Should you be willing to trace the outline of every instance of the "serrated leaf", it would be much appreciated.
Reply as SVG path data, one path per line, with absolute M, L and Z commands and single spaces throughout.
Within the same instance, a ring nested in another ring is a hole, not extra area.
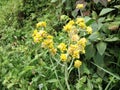
M 99 42 L 96 46 L 98 51 L 100 55 L 103 55 L 106 49 L 107 44 L 104 42 Z
M 102 10 L 99 15 L 100 16 L 104 15 L 114 10 L 113 8 L 106 8 L 102 9 Z

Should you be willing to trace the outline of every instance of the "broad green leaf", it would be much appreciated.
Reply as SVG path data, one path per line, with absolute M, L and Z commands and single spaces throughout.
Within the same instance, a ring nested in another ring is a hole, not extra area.
M 102 9 L 102 10 L 99 15 L 100 16 L 104 15 L 114 10 L 113 8 L 106 8 Z
M 101 39 L 100 34 L 99 32 L 95 32 L 91 34 L 88 38 L 89 40 L 93 41 L 97 41 Z
M 99 42 L 96 46 L 98 51 L 100 55 L 103 55 L 106 49 L 107 44 L 104 42 Z
M 93 44 L 86 46 L 86 54 L 85 52 L 86 59 L 90 59 L 94 56 L 96 51 L 94 46 L 93 45 Z

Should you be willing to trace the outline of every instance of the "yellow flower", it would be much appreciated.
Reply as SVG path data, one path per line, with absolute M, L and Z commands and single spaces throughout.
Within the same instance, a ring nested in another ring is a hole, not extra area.
M 58 46 L 58 47 L 62 53 L 63 52 L 67 50 L 66 46 L 67 47 L 65 44 L 66 43 L 60 43 Z
M 36 24 L 37 29 L 39 27 L 46 27 L 46 22 L 40 22 Z
M 84 22 L 80 22 L 78 25 L 83 29 L 85 29 L 86 28 L 86 24 Z
M 86 42 L 87 42 L 86 38 L 81 38 L 77 43 L 78 46 L 82 46 L 85 47 L 86 46 Z
M 92 33 L 92 29 L 89 25 L 86 30 L 88 34 L 91 34 Z
M 38 33 L 37 29 L 35 29 L 32 35 L 33 37 L 36 36 L 37 32 Z
M 75 22 L 72 20 L 67 23 L 70 25 L 74 25 Z
M 79 40 L 79 36 L 76 34 L 71 36 L 71 41 L 78 41 Z
M 62 54 L 61 53 L 60 58 L 62 61 L 66 61 L 67 59 L 67 54 Z
M 76 24 L 78 24 L 82 22 L 85 23 L 84 18 L 77 18 L 76 20 Z
M 83 63 L 79 60 L 75 60 L 74 65 L 75 68 L 79 68 L 82 64 Z
M 47 36 L 47 32 L 43 30 L 40 30 L 39 33 L 40 36 L 44 38 Z
M 51 47 L 50 51 L 52 55 L 55 55 L 57 50 L 58 49 L 52 48 Z
M 66 24 L 63 28 L 64 30 L 68 32 L 72 29 L 72 25 L 70 24 Z
M 73 58 L 79 58 L 80 54 L 79 56 L 79 50 L 75 50 L 72 55 Z
M 82 4 L 77 4 L 76 8 L 81 9 L 85 6 Z
M 45 39 L 42 43 L 42 47 L 45 48 L 53 49 L 51 48 L 55 47 L 53 45 L 53 40 L 51 39 Z
M 49 35 L 48 34 L 47 39 L 53 39 L 53 36 Z
M 73 55 L 74 51 L 79 50 L 79 49 L 78 45 L 74 44 L 76 45 L 71 44 L 68 49 L 68 53 L 71 55 Z

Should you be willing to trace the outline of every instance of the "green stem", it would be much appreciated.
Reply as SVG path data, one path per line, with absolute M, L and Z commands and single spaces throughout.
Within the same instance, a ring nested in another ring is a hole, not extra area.
M 64 89 L 61 84 L 59 79 L 58 76 L 56 69 L 54 69 L 54 72 L 57 79 L 60 87 L 62 89 L 60 90 L 64 90 Z M 51 58 L 50 59 L 50 60 L 52 64 L 53 67 L 54 65 L 54 64 Z
M 70 87 L 68 82 L 68 78 L 69 78 L 67 66 L 67 62 L 65 62 L 65 80 L 67 87 L 68 90 L 70 90 Z
M 82 9 L 81 11 L 80 9 L 80 13 L 83 18 L 83 16 Z
M 80 81 L 80 68 L 78 68 L 78 77 Z
M 107 85 L 105 89 L 105 90 L 109 90 L 108 89 L 114 78 L 113 76 L 112 78 Z

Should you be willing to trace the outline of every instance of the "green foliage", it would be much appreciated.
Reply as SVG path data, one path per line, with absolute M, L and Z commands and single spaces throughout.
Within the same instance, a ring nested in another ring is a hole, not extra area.
M 65 90 L 66 87 L 63 75 L 64 71 L 63 63 L 59 62 L 59 55 L 52 57 L 50 56 L 48 51 L 41 48 L 39 44 L 34 44 L 32 37 L 32 33 L 35 27 L 35 24 L 40 21 L 46 21 L 48 27 L 46 28 L 47 32 L 54 36 L 55 36 L 54 41 L 59 42 L 55 44 L 57 45 L 62 41 L 66 42 L 67 40 L 65 34 L 61 32 L 64 25 L 70 20 L 77 17 L 81 16 L 80 10 L 76 9 L 76 3 L 83 3 L 85 7 L 81 10 L 85 19 L 86 25 L 91 26 L 93 30 L 93 32 L 90 36 L 84 33 L 80 33 L 81 37 L 85 36 L 87 38 L 87 42 L 86 51 L 85 55 L 81 55 L 80 58 L 83 63 L 80 69 L 80 79 L 78 79 L 78 74 L 77 69 L 73 68 L 70 69 L 70 75 L 68 79 L 68 83 L 70 84 L 71 90 L 118 90 L 120 83 L 120 4 L 119 6 L 120 0 L 112 0 L 109 2 L 106 0 L 92 0 L 94 1 L 88 0 L 51 0 L 1 0 L 0 3 L 0 78 L 0 89 L 3 90 L 38 90 L 36 89 L 43 90 Z M 64 15 L 65 18 L 61 20 L 61 15 Z

